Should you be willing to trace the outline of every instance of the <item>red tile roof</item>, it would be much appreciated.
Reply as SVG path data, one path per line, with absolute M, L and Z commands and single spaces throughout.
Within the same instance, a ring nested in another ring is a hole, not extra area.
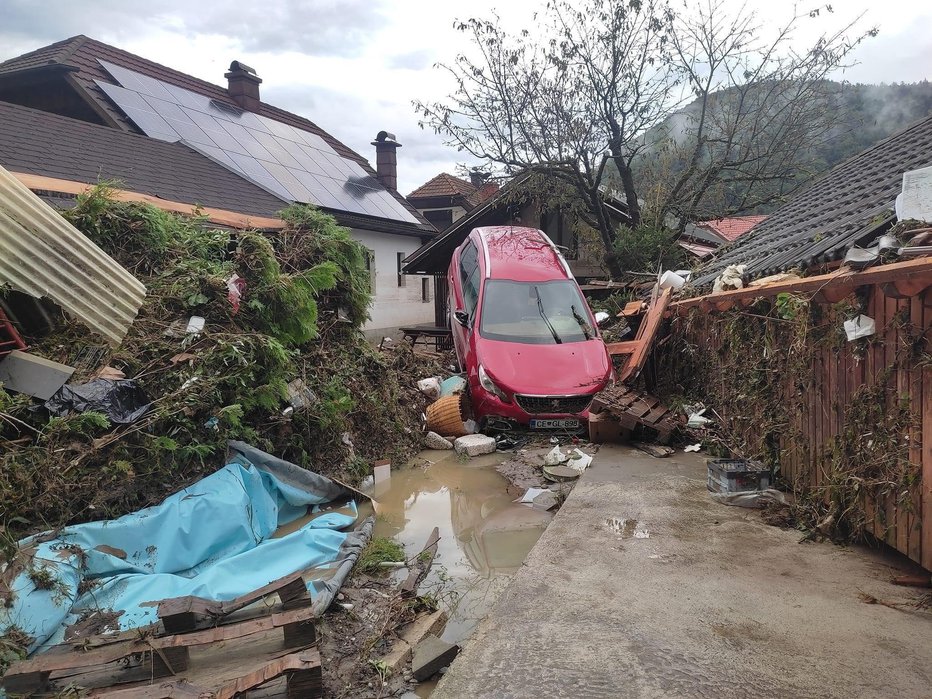
M 239 108 L 226 88 L 202 80 L 83 35 L 78 35 L 8 60 L 0 64 L 0 76 L 51 66 L 66 66 L 79 69 L 71 74 L 72 78 L 99 110 L 104 113 L 115 126 L 134 133 L 140 132 L 111 101 L 94 81 L 115 82 L 98 61 L 103 60 L 202 95 L 235 108 Z M 258 113 L 269 118 L 318 135 L 341 156 L 355 161 L 373 177 L 377 174 L 366 159 L 306 118 L 262 102 Z M 432 227 L 409 202 L 396 192 L 390 192 L 418 219 L 420 228 L 433 231 Z
M 720 236 L 730 243 L 749 231 L 755 226 L 768 217 L 765 215 L 735 217 L 706 221 L 696 224 Z
M 477 189 L 471 182 L 455 177 L 446 173 L 441 173 L 416 189 L 409 194 L 407 198 L 452 197 L 461 196 L 467 198 L 476 193 Z

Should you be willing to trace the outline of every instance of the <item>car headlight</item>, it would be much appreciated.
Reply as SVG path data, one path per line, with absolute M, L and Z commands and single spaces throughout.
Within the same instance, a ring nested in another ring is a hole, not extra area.
M 480 363 L 478 370 L 479 382 L 482 388 L 494 395 L 504 402 L 510 402 L 510 400 L 501 388 L 496 385 L 488 375 Z

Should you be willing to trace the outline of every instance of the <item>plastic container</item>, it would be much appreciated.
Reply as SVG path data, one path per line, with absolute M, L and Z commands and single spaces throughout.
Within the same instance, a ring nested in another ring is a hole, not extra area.
M 678 290 L 682 288 L 686 281 L 684 278 L 675 272 L 671 271 L 667 271 L 662 274 L 659 283 L 661 289 L 671 288 L 674 290 Z
M 462 405 L 463 394 L 443 396 L 426 408 L 426 417 L 428 430 L 435 432 L 444 437 L 459 437 L 468 434 L 464 424 Z
M 765 490 L 769 488 L 771 479 L 770 469 L 755 461 L 736 459 L 710 459 L 706 461 L 708 469 L 708 490 L 715 493 L 732 493 Z

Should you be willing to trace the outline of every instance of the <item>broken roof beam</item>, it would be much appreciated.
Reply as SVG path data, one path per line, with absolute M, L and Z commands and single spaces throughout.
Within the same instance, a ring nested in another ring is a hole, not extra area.
M 196 204 L 172 201 L 137 192 L 110 187 L 112 197 L 117 201 L 149 204 L 161 210 L 189 216 L 203 216 L 209 222 L 237 229 L 281 229 L 285 225 L 283 219 L 250 215 L 226 210 L 207 207 L 200 207 Z M 31 190 L 44 191 L 73 195 L 80 195 L 93 189 L 96 185 L 18 172 L 10 173 Z
M 911 296 L 920 293 L 932 285 L 932 256 L 917 259 L 883 265 L 862 271 L 840 270 L 827 274 L 780 282 L 764 286 L 744 288 L 680 300 L 671 304 L 671 311 L 680 312 L 695 307 L 703 308 L 708 310 L 730 302 L 741 302 L 776 296 L 781 293 L 821 293 L 827 299 L 836 298 L 843 292 L 842 298 L 859 286 L 893 284 L 898 292 Z

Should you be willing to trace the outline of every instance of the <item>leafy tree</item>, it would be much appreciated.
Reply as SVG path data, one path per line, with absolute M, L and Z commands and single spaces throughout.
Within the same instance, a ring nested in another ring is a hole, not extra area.
M 471 37 L 476 57 L 460 55 L 443 67 L 456 84 L 448 99 L 432 103 L 416 102 L 424 125 L 447 137 L 447 143 L 488 163 L 505 175 L 528 170 L 559 179 L 576 189 L 586 206 L 586 222 L 599 232 L 609 270 L 616 277 L 622 270 L 612 254 L 617 234 L 602 199 L 610 163 L 636 229 L 645 218 L 652 227 L 672 221 L 680 231 L 688 221 L 716 206 L 718 217 L 751 208 L 784 195 L 802 182 L 796 176 L 800 160 L 829 135 L 832 125 L 831 97 L 824 89 L 826 76 L 844 64 L 854 46 L 874 31 L 855 33 L 853 24 L 820 36 L 806 51 L 797 49 L 793 32 L 831 7 L 805 14 L 793 13 L 768 41 L 753 12 L 741 7 L 733 11 L 721 0 L 675 10 L 667 0 L 550 0 L 533 27 L 514 34 L 501 27 L 498 20 L 470 19 L 456 26 Z M 732 206 L 724 209 L 725 192 L 736 188 L 747 193 Z M 672 124 L 667 119 L 690 102 L 697 103 Z M 726 90 L 735 98 L 719 97 Z

